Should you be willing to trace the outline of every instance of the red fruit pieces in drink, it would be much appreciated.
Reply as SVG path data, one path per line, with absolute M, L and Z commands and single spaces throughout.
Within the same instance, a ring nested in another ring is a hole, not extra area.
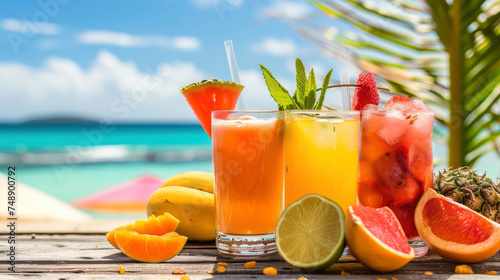
M 362 129 L 361 136 L 360 160 L 367 160 L 374 163 L 394 149 L 376 134 L 369 133 Z
M 388 201 L 388 197 L 379 191 L 382 188 L 376 185 L 381 183 L 377 181 L 366 180 L 362 180 L 358 182 L 358 187 L 357 192 L 359 201 L 362 205 L 371 207 L 376 208 L 386 206 Z
M 407 173 L 407 167 L 402 166 L 400 157 L 399 159 L 395 153 L 396 152 L 392 152 L 387 154 L 375 163 L 376 169 L 386 188 L 389 188 L 390 190 L 394 189 L 399 186 L 400 186 L 404 183 Z
M 359 166 L 359 177 L 363 179 L 363 180 L 376 181 L 380 181 L 380 179 L 377 171 L 375 168 L 375 164 L 368 160 L 362 159 L 360 159 L 358 164 Z
M 408 154 L 409 162 L 409 169 L 413 176 L 420 182 L 425 186 L 432 185 L 433 167 L 432 148 L 432 142 L 425 146 L 425 142 L 431 142 L 429 141 L 424 141 L 424 143 L 415 144 L 411 146 Z
M 402 104 L 406 107 L 409 105 L 411 100 L 406 96 L 394 96 L 386 103 L 385 107 L 386 111 L 387 109 L 391 109 L 394 105 Z
M 356 87 L 352 103 L 352 110 L 360 110 L 366 106 L 367 104 L 371 104 L 378 105 L 380 99 L 377 88 L 375 76 L 370 72 L 364 71 L 366 72 L 361 72 L 359 76 L 357 81 L 358 87 Z
M 402 184 L 394 188 L 391 192 L 392 201 L 390 203 L 395 206 L 398 207 L 410 204 L 415 204 L 418 202 L 418 198 L 422 195 L 423 191 L 423 187 L 421 183 L 414 179 L 410 173 L 407 173 Z
M 374 163 L 388 152 L 393 148 L 377 135 L 379 129 L 384 123 L 386 118 L 383 115 L 376 112 L 362 111 L 361 114 L 361 132 L 360 159 L 366 159 Z
M 388 206 L 394 213 L 398 219 L 404 231 L 406 236 L 410 239 L 411 238 L 418 237 L 419 235 L 415 226 L 414 221 L 414 214 L 416 206 L 416 202 L 415 204 L 398 207 L 395 206 L 390 204 Z

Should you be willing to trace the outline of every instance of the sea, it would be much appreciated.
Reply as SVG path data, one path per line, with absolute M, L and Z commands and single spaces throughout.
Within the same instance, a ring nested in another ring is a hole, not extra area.
M 211 140 L 199 124 L 118 124 L 108 125 L 95 123 L 89 124 L 73 124 L 25 123 L 21 124 L 0 124 L 0 172 L 7 173 L 8 166 L 15 166 L 17 180 L 68 203 L 72 201 L 109 187 L 117 185 L 146 174 L 167 178 L 175 174 L 193 170 L 212 172 L 211 153 Z M 109 214 L 104 218 L 110 218 Z
M 88 123 L 24 123 L 22 124 L 0 124 L 0 172 L 7 173 L 8 166 L 15 166 L 17 180 L 68 203 L 106 188 L 120 184 L 146 174 L 150 174 L 163 178 L 186 171 L 196 170 L 212 172 L 211 140 L 199 124 L 118 124 Z M 498 155 L 491 153 L 479 161 L 475 168 L 481 171 L 487 171 L 489 177 L 500 177 L 500 163 Z M 446 158 L 446 146 L 434 143 L 434 157 L 442 160 Z M 446 164 L 442 161 L 434 170 L 440 170 Z

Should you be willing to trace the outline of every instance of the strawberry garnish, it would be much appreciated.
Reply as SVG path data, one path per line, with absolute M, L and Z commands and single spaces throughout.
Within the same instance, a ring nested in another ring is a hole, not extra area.
M 358 86 L 356 87 L 353 99 L 352 106 L 352 110 L 360 110 L 368 104 L 379 105 L 380 98 L 378 93 L 375 76 L 370 72 L 364 71 L 366 72 L 361 72 L 358 78 L 357 82 Z
M 394 96 L 386 103 L 385 108 L 385 109 L 389 109 L 390 108 L 395 104 L 399 102 L 400 103 L 409 104 L 411 100 L 409 97 L 405 96 Z

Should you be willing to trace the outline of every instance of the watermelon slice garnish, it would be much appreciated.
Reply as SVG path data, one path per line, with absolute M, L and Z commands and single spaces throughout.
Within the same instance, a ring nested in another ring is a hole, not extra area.
M 204 80 L 200 82 L 191 84 L 189 86 L 181 88 L 181 92 L 184 96 L 207 134 L 211 137 L 211 112 L 219 110 L 234 110 L 235 107 L 240 94 L 244 87 L 241 85 L 234 82 L 223 81 L 219 81 L 215 79 L 210 80 Z

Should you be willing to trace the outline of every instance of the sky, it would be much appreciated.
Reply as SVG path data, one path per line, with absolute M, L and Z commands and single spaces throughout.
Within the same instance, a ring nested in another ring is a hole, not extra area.
M 334 77 L 338 77 L 342 68 L 340 64 L 322 54 L 318 49 L 280 20 L 268 15 L 276 15 L 282 18 L 299 18 L 317 13 L 316 9 L 305 1 L 291 0 L 252 1 L 244 0 L 148 0 L 107 1 L 43 0 L 37 1 L 7 0 L 0 3 L 0 122 L 14 122 L 53 117 L 71 117 L 129 123 L 134 122 L 144 123 L 195 122 L 196 118 L 180 92 L 181 87 L 206 79 L 231 80 L 224 44 L 225 40 L 232 40 L 242 83 L 245 87 L 242 95 L 246 109 L 277 109 L 269 94 L 258 65 L 262 64 L 272 71 L 279 81 L 292 92 L 295 88 L 294 60 L 298 57 L 321 78 L 330 68 L 334 68 Z

